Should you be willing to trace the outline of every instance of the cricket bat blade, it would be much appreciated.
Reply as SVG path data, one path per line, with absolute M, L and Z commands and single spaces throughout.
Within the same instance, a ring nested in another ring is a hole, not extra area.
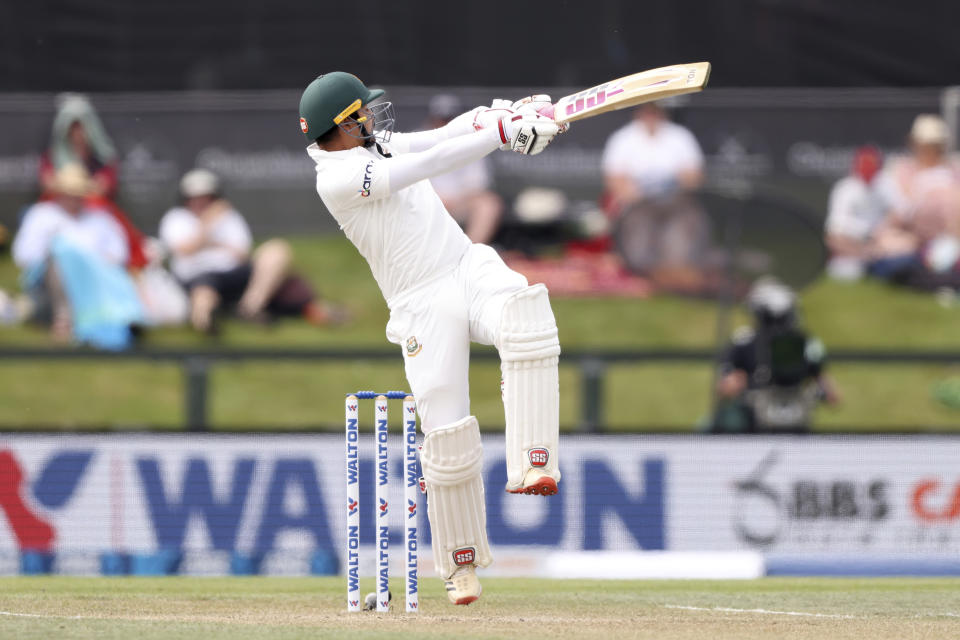
M 709 79 L 711 65 L 708 61 L 695 63 L 681 64 L 648 70 L 613 80 L 562 98 L 554 104 L 554 120 L 558 123 L 566 123 L 595 116 L 600 114 L 678 95 L 700 91 L 705 87 Z

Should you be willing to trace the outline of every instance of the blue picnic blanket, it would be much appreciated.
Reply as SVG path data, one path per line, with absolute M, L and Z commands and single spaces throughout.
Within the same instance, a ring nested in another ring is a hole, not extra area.
M 130 328 L 131 324 L 145 324 L 145 316 L 134 281 L 124 268 L 109 263 L 83 249 L 61 236 L 54 239 L 51 249 L 51 257 L 60 274 L 71 309 L 73 335 L 77 341 L 105 350 L 122 350 L 131 346 L 133 337 Z

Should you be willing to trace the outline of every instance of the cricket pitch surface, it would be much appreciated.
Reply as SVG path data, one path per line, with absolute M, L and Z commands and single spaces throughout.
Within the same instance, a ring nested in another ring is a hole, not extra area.
M 769 578 L 752 581 L 610 581 L 503 579 L 483 579 L 484 594 L 476 604 L 460 608 L 448 604 L 439 579 L 421 579 L 420 613 L 404 614 L 401 581 L 391 581 L 394 609 L 389 613 L 346 613 L 344 578 L 196 577 L 126 578 L 0 577 L 0 638 L 41 639 L 246 639 L 509 638 L 621 640 L 625 638 L 676 639 L 916 639 L 960 638 L 960 579 L 823 579 Z M 363 594 L 373 589 L 372 578 L 362 581 Z

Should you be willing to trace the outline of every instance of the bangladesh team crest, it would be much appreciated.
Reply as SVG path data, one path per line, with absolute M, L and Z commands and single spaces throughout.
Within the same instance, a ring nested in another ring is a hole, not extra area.
M 405 347 L 406 348 L 406 352 L 409 357 L 413 357 L 419 354 L 422 349 L 422 344 L 418 342 L 417 338 L 414 336 L 412 336 L 407 339 Z

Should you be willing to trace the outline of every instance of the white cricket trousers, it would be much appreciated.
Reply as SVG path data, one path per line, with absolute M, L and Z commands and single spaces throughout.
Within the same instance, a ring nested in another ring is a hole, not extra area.
M 401 346 L 407 379 L 416 401 L 422 430 L 425 434 L 434 428 L 459 421 L 470 414 L 468 367 L 471 341 L 487 345 L 498 344 L 502 306 L 510 295 L 529 286 L 524 276 L 508 268 L 495 250 L 484 244 L 472 244 L 451 272 L 402 293 L 388 301 L 390 317 L 386 330 L 388 340 Z

